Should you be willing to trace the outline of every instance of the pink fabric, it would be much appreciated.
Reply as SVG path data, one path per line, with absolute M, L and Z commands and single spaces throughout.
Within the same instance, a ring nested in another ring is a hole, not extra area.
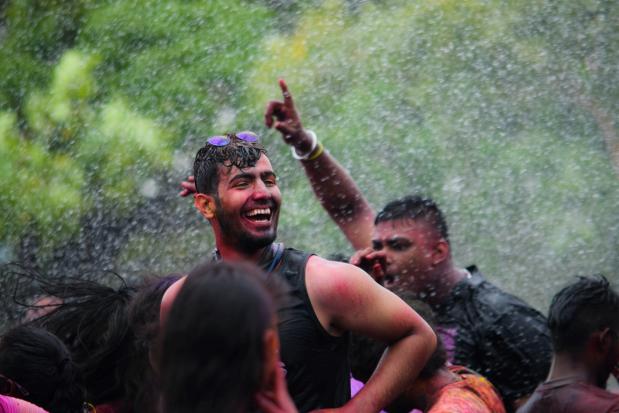
M 0 413 L 47 413 L 45 410 L 35 405 L 23 400 L 7 396 L 0 395 Z

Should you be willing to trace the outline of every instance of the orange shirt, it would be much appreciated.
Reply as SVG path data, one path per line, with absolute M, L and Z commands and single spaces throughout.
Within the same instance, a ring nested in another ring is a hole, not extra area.
M 505 409 L 501 399 L 493 385 L 485 378 L 463 367 L 457 366 L 449 366 L 450 371 L 459 376 L 461 380 L 446 386 L 439 390 L 433 397 L 435 401 L 430 409 L 427 413 L 505 413 Z

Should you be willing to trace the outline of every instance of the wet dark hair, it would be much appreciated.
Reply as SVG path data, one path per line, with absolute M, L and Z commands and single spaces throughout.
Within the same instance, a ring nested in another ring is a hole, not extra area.
M 576 354 L 583 350 L 588 339 L 594 332 L 609 328 L 619 333 L 619 296 L 602 274 L 592 276 L 581 276 L 574 282 L 560 290 L 553 298 L 550 305 L 548 320 L 555 352 L 567 352 Z
M 158 342 L 160 313 L 160 304 L 166 290 L 175 282 L 181 278 L 182 274 L 170 274 L 163 277 L 149 277 L 144 280 L 138 291 L 130 302 L 128 310 L 128 320 L 133 338 L 130 361 L 124 375 L 126 399 L 133 404 L 133 412 L 144 411 L 157 411 L 159 400 L 159 388 L 156 374 L 151 363 L 151 354 L 156 355 Z
M 256 267 L 246 264 L 223 262 L 211 262 L 197 267 L 189 274 L 171 309 L 163 334 L 160 368 L 164 412 L 185 413 L 202 411 L 225 412 L 244 412 L 250 410 L 255 393 L 261 387 L 264 373 L 264 332 L 272 326 L 275 311 L 274 296 L 262 281 L 266 275 Z
M 27 393 L 19 397 L 33 403 L 52 413 L 83 413 L 84 393 L 78 381 L 77 369 L 68 350 L 61 340 L 46 330 L 30 326 L 19 326 L 7 331 L 0 340 L 0 374 L 14 381 L 24 388 Z
M 376 368 L 387 346 L 386 344 L 364 336 L 353 334 L 351 340 L 351 344 L 349 354 L 349 359 L 351 367 L 351 372 L 354 378 L 365 383 L 370 377 Z M 447 354 L 441 341 L 437 334 L 437 345 L 434 352 L 418 375 L 419 379 L 427 379 L 431 377 L 440 369 L 445 366 L 447 359 Z M 416 299 L 409 293 L 403 291 L 399 296 L 408 304 L 433 328 L 434 322 L 434 316 L 431 308 L 425 303 Z
M 225 135 L 230 139 L 230 143 L 224 146 L 219 146 L 213 145 L 207 142 L 203 147 L 199 149 L 196 155 L 193 168 L 197 193 L 217 195 L 217 188 L 219 181 L 219 166 L 223 166 L 229 168 L 235 167 L 242 169 L 254 166 L 262 154 L 266 155 L 266 151 L 262 145 L 258 142 L 248 142 L 237 138 L 235 134 L 229 133 Z
M 413 220 L 421 219 L 431 225 L 438 231 L 442 238 L 449 242 L 448 226 L 442 212 L 438 206 L 431 198 L 427 198 L 417 195 L 408 195 L 408 196 L 389 202 L 377 215 L 375 219 L 375 225 L 383 222 L 408 219 Z
M 69 349 L 77 366 L 82 381 L 86 390 L 86 400 L 94 404 L 100 404 L 125 398 L 124 382 L 123 378 L 131 358 L 133 336 L 128 323 L 127 311 L 129 303 L 136 291 L 136 287 L 128 286 L 120 276 L 112 274 L 122 285 L 117 289 L 95 281 L 70 279 L 61 281 L 53 281 L 38 279 L 46 295 L 59 298 L 61 302 L 52 312 L 32 321 L 31 324 L 42 327 L 53 333 L 61 339 Z

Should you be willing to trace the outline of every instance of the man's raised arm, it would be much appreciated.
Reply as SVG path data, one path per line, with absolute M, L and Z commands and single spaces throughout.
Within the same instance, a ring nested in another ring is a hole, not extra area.
M 294 105 L 293 99 L 284 81 L 280 79 L 279 84 L 283 94 L 283 101 L 270 101 L 267 105 L 265 116 L 265 123 L 267 127 L 277 129 L 282 135 L 284 142 L 291 146 L 294 157 L 300 161 L 310 182 L 312 188 L 320 203 L 347 238 L 356 251 L 371 246 L 375 212 L 369 204 L 349 174 L 323 146 L 318 140 L 313 132 L 303 129 L 299 114 Z

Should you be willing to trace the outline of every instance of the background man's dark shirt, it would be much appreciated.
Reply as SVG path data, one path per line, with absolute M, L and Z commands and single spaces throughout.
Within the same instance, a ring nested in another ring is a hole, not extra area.
M 467 268 L 472 276 L 455 286 L 447 301 L 435 309 L 437 318 L 437 331 L 443 340 L 454 364 L 467 366 L 490 380 L 500 392 L 507 406 L 520 397 L 530 394 L 547 377 L 552 355 L 551 341 L 545 318 L 542 314 L 518 298 L 501 290 L 486 280 L 474 265 Z

